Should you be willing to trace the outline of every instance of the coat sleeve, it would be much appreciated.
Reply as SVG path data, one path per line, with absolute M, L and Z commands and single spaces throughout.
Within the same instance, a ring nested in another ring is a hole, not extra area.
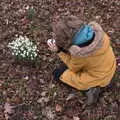
M 79 72 L 82 68 L 84 65 L 83 61 L 79 59 L 80 60 L 77 60 L 70 55 L 63 52 L 59 52 L 61 53 L 58 53 L 58 55 L 62 61 L 66 64 L 68 68 L 74 72 Z

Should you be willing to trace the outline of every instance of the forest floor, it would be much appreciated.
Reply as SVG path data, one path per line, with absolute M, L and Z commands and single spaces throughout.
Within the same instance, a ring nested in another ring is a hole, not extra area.
M 105 91 L 96 106 L 90 109 L 86 108 L 85 105 L 86 96 L 79 91 L 67 86 L 62 83 L 54 81 L 51 74 L 53 70 L 59 65 L 60 61 L 57 56 L 49 51 L 46 44 L 46 40 L 51 37 L 51 32 L 52 32 L 50 23 L 54 15 L 75 15 L 81 18 L 82 21 L 88 22 L 94 20 L 100 23 L 103 28 L 106 32 L 111 37 L 111 41 L 116 57 L 120 55 L 120 7 L 120 0 L 69 0 L 0 0 L 0 120 L 120 120 L 120 73 L 116 70 L 116 74 L 113 80 L 112 86 Z M 35 67 L 34 65 L 16 61 L 7 47 L 8 43 L 15 39 L 16 35 L 25 35 L 35 41 L 38 47 L 39 51 L 39 56 L 40 60 Z

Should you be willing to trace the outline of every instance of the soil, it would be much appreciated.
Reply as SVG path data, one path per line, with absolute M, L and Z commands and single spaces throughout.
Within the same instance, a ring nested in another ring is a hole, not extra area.
M 120 54 L 120 23 L 119 25 L 120 17 L 120 0 L 76 0 L 72 1 L 64 0 L 0 0 L 0 120 L 59 120 L 119 120 L 120 118 L 120 79 L 120 74 L 117 70 L 114 79 L 113 77 L 113 82 L 110 87 L 105 89 L 105 91 L 96 106 L 88 107 L 85 106 L 86 97 L 84 94 L 60 82 L 55 81 L 52 76 L 52 72 L 60 63 L 60 61 L 56 54 L 50 52 L 46 44 L 47 39 L 51 38 L 51 33 L 52 31 L 50 23 L 54 15 L 75 15 L 81 18 L 84 22 L 88 22 L 94 20 L 100 23 L 103 28 L 108 34 L 111 38 L 111 42 L 116 56 L 117 58 Z M 18 61 L 11 55 L 11 51 L 7 47 L 8 43 L 15 39 L 17 35 L 25 35 L 35 41 L 38 47 L 39 51 L 39 60 L 34 64 L 27 63 L 22 61 Z M 12 106 L 15 106 L 14 112 L 10 114 L 4 112 L 6 108 L 5 105 L 7 103 Z

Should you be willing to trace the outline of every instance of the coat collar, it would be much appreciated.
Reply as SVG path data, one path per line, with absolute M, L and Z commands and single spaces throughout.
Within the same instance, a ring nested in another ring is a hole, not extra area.
M 97 23 L 93 21 L 94 22 L 90 22 L 89 25 L 94 29 L 95 33 L 95 37 L 92 43 L 89 45 L 85 47 L 80 48 L 79 46 L 73 45 L 69 48 L 69 51 L 72 56 L 76 56 L 76 57 L 80 56 L 81 57 L 88 56 L 92 54 L 97 50 L 101 48 L 103 43 L 104 32 L 100 25 Z

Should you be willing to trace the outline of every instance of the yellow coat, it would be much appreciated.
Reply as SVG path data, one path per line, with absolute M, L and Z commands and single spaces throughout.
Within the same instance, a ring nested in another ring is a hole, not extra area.
M 67 54 L 63 52 L 60 52 L 58 55 L 63 62 L 67 65 L 69 69 L 68 69 L 60 76 L 60 80 L 65 83 L 79 90 L 86 90 L 92 87 L 94 87 L 98 86 L 103 87 L 107 86 L 110 82 L 111 81 L 116 69 L 116 60 L 111 46 L 110 45 L 110 39 L 107 34 L 103 31 L 100 25 L 95 22 L 90 22 L 92 23 L 89 23 L 93 28 L 95 30 L 95 34 L 96 36 L 94 42 L 89 46 L 84 48 L 80 48 L 74 45 L 69 49 L 70 54 Z

